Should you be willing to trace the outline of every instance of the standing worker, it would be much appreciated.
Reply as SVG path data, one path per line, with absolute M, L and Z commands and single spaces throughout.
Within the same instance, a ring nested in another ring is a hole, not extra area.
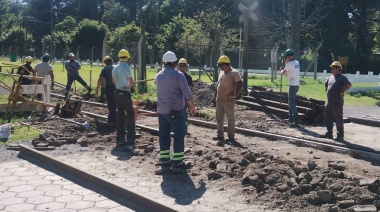
M 105 81 L 105 93 L 107 101 L 107 105 L 109 113 L 108 116 L 108 123 L 111 127 L 116 125 L 116 102 L 114 93 L 115 91 L 115 85 L 112 80 L 113 61 L 111 57 L 109 56 L 105 56 L 103 60 L 103 67 L 98 80 L 96 90 L 96 96 L 98 95 L 99 89 L 104 83 Z
M 156 174 L 161 174 L 169 172 L 171 167 L 173 172 L 181 173 L 188 168 L 186 163 L 184 161 L 184 141 L 186 125 L 185 124 L 185 101 L 187 101 L 190 115 L 194 115 L 196 111 L 192 95 L 184 75 L 175 69 L 177 58 L 173 52 L 169 51 L 163 55 L 162 61 L 164 65 L 164 69 L 158 73 L 156 75 L 154 83 L 157 85 L 157 107 L 159 126 L 160 161 L 161 167 L 156 172 Z M 174 134 L 173 149 L 173 155 L 170 154 L 171 138 L 171 129 Z
M 285 67 L 281 69 L 281 75 L 287 75 L 289 87 L 288 97 L 289 119 L 288 119 L 291 124 L 294 123 L 294 126 L 298 126 L 301 122 L 300 118 L 299 120 L 297 109 L 296 102 L 297 93 L 299 89 L 300 81 L 299 77 L 300 73 L 300 66 L 299 61 L 295 60 L 294 57 L 294 51 L 291 49 L 287 49 L 284 54 L 285 60 Z
M 132 72 L 127 62 L 130 58 L 130 54 L 127 50 L 123 49 L 118 53 L 119 63 L 112 71 L 113 82 L 115 85 L 115 95 L 117 111 L 117 117 L 116 119 L 117 127 L 116 147 L 122 147 L 125 145 L 126 151 L 133 151 L 135 147 L 136 132 L 135 131 L 135 112 L 133 106 L 132 98 L 132 94 L 134 90 L 135 83 L 132 76 Z M 127 126 L 127 141 L 125 141 L 125 136 L 126 132 L 125 130 Z
M 212 138 L 215 140 L 219 140 L 218 145 L 223 145 L 225 141 L 224 136 L 224 118 L 226 114 L 228 123 L 227 131 L 228 137 L 229 142 L 235 142 L 235 106 L 236 98 L 240 95 L 242 91 L 243 83 L 238 71 L 232 68 L 230 64 L 230 59 L 226 55 L 222 55 L 218 60 L 218 65 L 221 70 L 219 74 L 218 82 L 212 102 L 216 102 L 216 110 L 217 132 L 217 137 Z
M 68 78 L 65 93 L 65 99 L 68 99 L 69 92 L 71 88 L 72 84 L 75 80 L 77 81 L 84 86 L 87 90 L 87 96 L 89 95 L 91 91 L 91 87 L 87 85 L 87 84 L 81 77 L 78 72 L 81 68 L 81 67 L 80 63 L 76 60 L 75 59 L 75 55 L 72 53 L 70 53 L 69 56 L 69 61 L 68 59 L 65 63 L 65 69 L 67 70 L 67 74 Z
M 187 81 L 187 83 L 189 87 L 192 94 L 194 93 L 194 86 L 192 78 L 186 71 L 187 69 L 187 60 L 185 58 L 181 58 L 178 63 L 179 69 L 184 75 Z M 186 128 L 185 135 L 189 134 L 188 133 L 188 116 L 186 111 L 185 116 L 186 114 L 185 121 Z M 188 106 L 187 102 L 185 102 L 185 111 L 187 110 Z
M 341 74 L 342 66 L 339 61 L 335 61 L 330 65 L 332 74 L 326 81 L 325 84 L 325 90 L 327 94 L 327 103 L 325 108 L 324 117 L 327 130 L 326 134 L 321 136 L 323 138 L 333 139 L 333 123 L 335 119 L 337 131 L 337 138 L 334 140 L 340 141 L 344 141 L 344 134 L 343 113 L 344 97 L 344 93 L 351 88 L 352 84 L 349 81 L 345 76 Z
M 42 62 L 38 63 L 35 67 L 34 69 L 37 75 L 37 76 L 42 77 L 49 74 L 51 78 L 51 89 L 53 89 L 54 85 L 54 75 L 52 66 L 48 63 L 50 59 L 50 55 L 48 54 L 44 54 L 42 58 Z M 37 97 L 38 98 L 40 99 L 41 98 L 41 94 L 38 94 Z
M 32 80 L 29 78 L 25 78 L 21 77 L 24 75 L 28 76 L 33 75 L 31 76 L 35 75 L 35 72 L 31 65 L 33 58 L 31 56 L 27 56 L 25 59 L 25 61 L 26 63 L 18 68 L 17 73 L 17 74 L 22 75 L 19 77 L 19 81 L 21 85 L 30 85 L 32 84 Z

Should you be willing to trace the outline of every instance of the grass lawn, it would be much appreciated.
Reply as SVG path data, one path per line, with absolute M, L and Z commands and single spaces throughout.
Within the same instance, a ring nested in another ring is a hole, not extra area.
M 324 89 L 324 81 L 320 78 L 315 80 L 311 77 L 301 78 L 301 85 L 298 94 L 305 97 L 321 100 L 326 100 L 326 95 Z M 374 106 L 380 102 L 380 92 L 366 92 L 368 93 L 346 94 L 345 99 L 345 105 L 360 106 Z M 272 84 L 270 77 L 262 75 L 250 75 L 248 77 L 248 87 L 254 86 L 262 86 L 270 88 L 280 92 L 280 77 L 278 76 Z M 82 69 L 79 72 L 82 78 L 90 85 L 90 73 L 92 70 L 92 82 L 91 84 L 92 88 L 96 88 L 98 77 L 102 68 L 101 66 L 92 66 L 83 63 Z M 66 85 L 67 73 L 63 66 L 60 62 L 56 62 L 53 66 L 54 73 L 56 81 Z M 148 92 L 147 92 L 142 99 L 151 98 L 156 98 L 155 86 L 152 80 L 146 83 Z M 377 86 L 377 83 L 354 83 L 352 87 L 370 87 Z M 153 79 L 156 74 L 156 69 L 147 69 L 147 79 Z M 283 85 L 282 90 L 286 93 L 288 89 L 288 85 L 286 77 L 283 77 Z M 204 74 L 200 78 L 203 81 L 207 83 L 212 83 L 208 76 Z M 76 83 L 77 91 L 84 93 L 85 91 L 84 87 L 78 83 Z M 0 80 L 10 83 L 12 81 L 10 77 L 0 76 Z M 200 79 L 198 74 L 192 74 L 193 80 Z M 133 98 L 138 98 L 141 94 L 136 93 Z M 37 61 L 32 63 L 32 67 L 36 65 Z M 3 71 L 8 68 L 9 71 L 9 68 L 3 67 Z M 133 67 L 132 69 L 133 74 L 135 74 Z M 1 62 L 9 62 L 4 60 Z

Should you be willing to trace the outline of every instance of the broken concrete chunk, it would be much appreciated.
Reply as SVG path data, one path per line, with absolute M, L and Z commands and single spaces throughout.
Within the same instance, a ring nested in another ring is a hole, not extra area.
M 321 191 L 317 191 L 317 194 L 320 199 L 322 203 L 333 203 L 335 200 L 335 196 L 333 192 L 329 190 L 319 190 Z
M 366 179 L 361 179 L 359 182 L 359 186 L 367 186 L 372 185 L 376 183 L 379 183 L 379 181 L 380 183 L 379 178 L 364 178 Z

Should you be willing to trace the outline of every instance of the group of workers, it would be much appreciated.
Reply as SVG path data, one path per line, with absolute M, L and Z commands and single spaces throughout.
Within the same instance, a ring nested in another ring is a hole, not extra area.
M 157 108 L 159 127 L 159 142 L 160 150 L 159 157 L 160 165 L 156 173 L 161 174 L 172 172 L 183 172 L 189 167 L 184 160 L 184 142 L 188 124 L 187 114 L 195 115 L 196 110 L 193 98 L 194 86 L 191 76 L 186 72 L 188 64 L 185 58 L 178 60 L 175 53 L 168 51 L 162 57 L 163 66 L 157 73 L 154 80 L 157 94 Z M 135 112 L 132 97 L 134 91 L 135 83 L 132 76 L 132 72 L 128 62 L 131 57 L 127 50 L 123 49 L 118 53 L 119 63 L 114 67 L 112 57 L 104 56 L 102 69 L 95 92 L 97 96 L 101 86 L 105 83 L 105 91 L 108 109 L 108 125 L 117 127 L 116 140 L 116 146 L 132 152 L 135 148 L 136 137 L 135 126 Z M 212 138 L 217 141 L 217 145 L 231 144 L 236 141 L 235 134 L 235 108 L 236 100 L 242 95 L 243 83 L 239 72 L 232 67 L 228 56 L 222 54 L 217 63 L 220 69 L 218 81 L 212 101 L 216 107 L 216 116 L 217 128 L 216 137 Z M 343 112 L 344 93 L 351 88 L 351 84 L 346 77 L 341 74 L 342 66 L 340 62 L 335 61 L 330 65 L 332 74 L 325 82 L 325 90 L 327 94 L 327 103 L 325 109 L 325 120 L 327 131 L 321 138 L 333 139 L 333 124 L 335 120 L 337 131 L 336 141 L 344 141 Z M 288 49 L 284 53 L 285 64 L 281 69 L 281 75 L 287 75 L 289 87 L 288 93 L 289 123 L 296 126 L 302 123 L 297 111 L 296 98 L 300 83 L 300 62 L 294 59 L 294 50 Z M 34 69 L 30 66 L 34 58 L 26 57 L 26 64 L 19 68 L 17 73 L 21 75 L 36 74 L 40 76 L 50 74 L 54 86 L 54 77 L 52 66 L 48 63 L 50 56 L 45 53 L 41 63 L 37 64 Z M 81 67 L 79 62 L 75 60 L 75 54 L 69 53 L 70 58 L 65 64 L 68 77 L 65 94 L 66 99 L 74 81 L 81 83 L 87 90 L 89 95 L 91 88 L 80 76 L 78 71 Z M 224 116 L 227 116 L 227 140 L 224 136 Z M 31 84 L 30 79 L 20 78 L 21 84 Z M 173 149 L 171 152 L 171 133 L 173 133 Z

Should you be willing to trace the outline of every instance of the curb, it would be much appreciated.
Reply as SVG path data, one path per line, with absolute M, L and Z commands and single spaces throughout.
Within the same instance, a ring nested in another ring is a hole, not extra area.
M 151 199 L 140 195 L 106 180 L 76 168 L 57 160 L 50 156 L 27 147 L 23 145 L 19 145 L 20 147 L 19 157 L 23 158 L 27 160 L 35 163 L 40 166 L 61 176 L 73 181 L 77 184 L 90 189 L 109 198 L 110 199 L 136 211 L 148 211 L 169 212 L 173 212 L 177 211 L 156 201 Z

